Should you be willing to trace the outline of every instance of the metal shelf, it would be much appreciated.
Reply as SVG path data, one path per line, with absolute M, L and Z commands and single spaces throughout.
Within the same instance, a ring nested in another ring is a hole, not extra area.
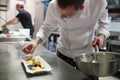
M 7 11 L 8 9 L 9 4 L 9 0 L 0 0 L 0 11 Z
M 0 4 L 0 11 L 7 11 L 8 10 L 8 6 L 6 5 L 4 5 Z

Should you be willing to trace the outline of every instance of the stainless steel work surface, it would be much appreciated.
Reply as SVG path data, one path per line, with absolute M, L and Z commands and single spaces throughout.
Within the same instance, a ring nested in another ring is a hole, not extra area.
M 25 75 L 22 67 L 20 63 L 22 62 L 20 61 L 18 55 L 17 57 L 17 52 L 16 48 L 12 46 L 8 46 L 8 44 L 0 44 L 0 80 L 27 80 L 26 76 Z
M 26 72 L 23 65 L 22 65 L 21 61 L 22 57 L 25 57 L 22 55 L 25 55 L 21 50 L 23 46 L 23 44 L 20 44 L 17 43 L 13 44 L 5 44 L 0 45 L 0 80 L 90 80 L 87 76 L 83 74 L 79 71 L 72 67 L 68 64 L 66 63 L 55 55 L 53 54 L 49 51 L 43 47 L 42 46 L 38 46 L 35 52 L 34 51 L 34 56 L 36 55 L 40 55 L 53 69 L 52 71 L 44 73 L 40 73 L 32 75 L 27 73 Z

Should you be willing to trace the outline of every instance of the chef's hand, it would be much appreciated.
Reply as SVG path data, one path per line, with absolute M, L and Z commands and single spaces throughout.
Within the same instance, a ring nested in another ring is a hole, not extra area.
M 32 54 L 34 51 L 37 45 L 36 44 L 32 42 L 32 43 L 27 44 L 23 47 L 22 51 L 27 54 Z
M 7 24 L 5 24 L 0 27 L 5 28 L 7 27 Z
M 24 53 L 28 54 L 32 54 L 37 46 L 38 46 L 39 43 L 42 43 L 42 39 L 41 38 L 37 38 L 32 42 L 30 43 L 25 45 L 22 50 Z
M 92 44 L 94 48 L 96 45 L 98 45 L 99 49 L 102 48 L 104 42 L 105 36 L 104 34 L 100 34 L 96 37 L 95 38 Z

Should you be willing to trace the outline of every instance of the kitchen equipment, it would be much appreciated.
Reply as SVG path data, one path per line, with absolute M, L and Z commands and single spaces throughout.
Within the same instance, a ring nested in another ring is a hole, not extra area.
M 95 52 L 91 53 L 84 53 L 80 55 L 75 57 L 75 61 L 80 71 L 86 74 L 90 75 L 99 76 L 97 77 L 109 76 L 114 74 L 119 70 L 120 58 L 120 54 L 113 52 Z M 96 58 L 96 62 L 93 62 L 94 57 Z
M 19 29 L 19 31 L 20 35 L 29 36 L 30 36 L 30 29 Z
M 9 29 L 7 28 L 3 28 L 2 33 L 5 34 L 9 33 Z
M 93 55 L 93 59 L 92 63 L 96 63 L 97 62 L 96 58 L 97 59 L 96 55 L 95 57 L 94 54 L 91 55 Z M 99 52 L 99 49 L 97 45 L 96 45 L 94 49 L 95 49 L 96 52 Z

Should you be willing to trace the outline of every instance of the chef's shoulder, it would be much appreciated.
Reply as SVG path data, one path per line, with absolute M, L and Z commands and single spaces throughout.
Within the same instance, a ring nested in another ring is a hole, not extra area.
M 50 6 L 54 7 L 52 6 L 56 5 L 56 0 L 51 0 L 49 4 L 49 6 Z
M 107 0 L 90 0 L 90 4 L 100 6 L 102 5 L 105 6 L 107 5 Z
M 48 11 L 51 12 L 56 8 L 56 0 L 51 0 L 48 6 Z
M 56 0 L 52 0 L 49 4 L 48 8 L 48 12 L 52 15 L 52 13 L 55 17 L 55 14 L 58 14 L 58 12 L 56 8 L 57 4 Z
M 90 8 L 95 9 L 93 8 L 98 9 L 105 9 L 107 6 L 107 0 L 89 0 L 90 2 Z

